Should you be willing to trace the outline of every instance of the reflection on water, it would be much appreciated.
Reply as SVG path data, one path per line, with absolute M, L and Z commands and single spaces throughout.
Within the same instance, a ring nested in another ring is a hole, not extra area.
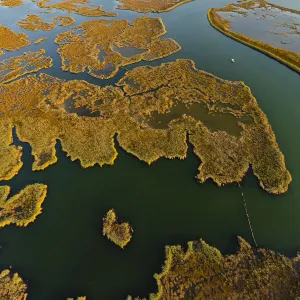
M 242 128 L 238 125 L 238 121 L 241 121 L 233 115 L 228 113 L 210 112 L 206 106 L 200 103 L 193 103 L 186 105 L 183 103 L 176 103 L 167 114 L 161 114 L 156 112 L 155 111 L 147 121 L 147 122 L 152 128 L 156 128 L 161 129 L 167 128 L 168 123 L 174 119 L 176 119 L 185 114 L 194 118 L 200 121 L 212 131 L 223 130 L 227 132 L 232 135 L 237 136 L 241 134 Z
M 139 49 L 135 47 L 121 47 L 113 46 L 112 49 L 116 52 L 117 52 L 124 57 L 128 57 L 126 58 L 132 57 L 136 55 L 141 54 L 145 52 L 147 52 L 147 50 Z

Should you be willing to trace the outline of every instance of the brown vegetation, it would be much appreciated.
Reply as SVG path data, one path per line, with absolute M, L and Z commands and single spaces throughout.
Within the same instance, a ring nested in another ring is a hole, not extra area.
M 23 0 L 1 0 L 0 3 L 1 6 L 6 6 L 11 8 L 16 7 L 23 5 Z
M 240 250 L 235 254 L 223 256 L 217 249 L 207 244 L 202 240 L 198 241 L 189 242 L 187 252 L 180 246 L 166 246 L 166 258 L 162 273 L 154 275 L 158 285 L 158 293 L 150 295 L 149 299 L 153 300 L 206 299 L 296 299 L 300 296 L 299 266 L 300 258 L 299 254 L 294 258 L 289 258 L 269 250 L 261 249 L 254 249 L 243 239 L 239 238 Z
M 59 26 L 63 26 L 65 27 L 75 23 L 75 19 L 73 17 L 69 16 L 63 16 L 57 17 L 50 23 L 43 22 L 43 18 L 37 15 L 27 15 L 27 17 L 23 20 L 18 22 L 17 24 L 20 28 L 32 31 L 42 30 L 44 31 L 48 31 L 53 30 L 56 26 L 56 24 L 59 24 Z
M 43 56 L 46 52 L 44 48 L 39 51 L 35 52 L 26 52 L 21 56 L 12 57 L 4 60 L 0 62 L 0 83 L 6 83 L 16 79 L 26 74 L 34 73 L 42 69 L 50 68 L 52 65 L 52 58 L 48 56 Z
M 86 5 L 87 4 L 89 3 L 89 0 L 68 0 L 52 4 L 47 4 L 52 1 L 50 0 L 42 0 L 37 3 L 37 5 L 41 8 L 54 9 L 58 9 L 81 15 L 89 17 L 113 17 L 117 16 L 117 14 L 112 12 L 107 12 L 102 10 L 102 6 L 99 6 L 95 8 L 91 5 Z
M 106 215 L 103 219 L 103 235 L 120 247 L 123 248 L 129 243 L 132 237 L 132 233 L 133 231 L 129 223 L 125 222 L 119 223 L 116 215 L 113 209 L 112 209 L 108 211 Z
M 260 109 L 249 88 L 243 83 L 223 80 L 205 72 L 197 70 L 191 60 L 179 60 L 157 67 L 139 67 L 127 72 L 116 87 L 109 86 L 101 87 L 77 80 L 63 81 L 47 75 L 29 76 L 2 86 L 0 97 L 0 112 L 4 115 L 11 126 L 16 126 L 16 132 L 21 141 L 31 144 L 34 159 L 33 170 L 41 170 L 57 161 L 55 150 L 56 140 L 60 140 L 63 149 L 72 160 L 79 159 L 82 166 L 87 167 L 95 165 L 113 164 L 117 154 L 114 144 L 114 135 L 123 149 L 150 164 L 161 157 L 185 159 L 187 152 L 187 137 L 194 148 L 194 151 L 201 161 L 197 178 L 201 183 L 211 178 L 219 185 L 241 181 L 250 165 L 260 182 L 261 187 L 271 193 L 284 193 L 288 188 L 291 178 L 290 174 L 286 168 L 284 158 L 278 147 L 274 134 L 265 115 Z M 223 130 L 212 131 L 199 120 L 189 115 L 183 115 L 170 121 L 165 129 L 156 129 L 149 126 L 147 122 L 154 112 L 165 115 L 178 103 L 185 105 L 196 103 L 207 107 L 209 113 L 233 114 L 242 132 L 236 137 Z M 80 117 L 74 113 L 67 113 L 64 108 L 66 100 L 72 101 L 74 108 L 84 108 L 101 115 L 97 117 Z
M 62 58 L 62 70 L 77 73 L 83 72 L 87 69 L 90 75 L 100 79 L 113 77 L 118 71 L 120 67 L 135 63 L 144 60 L 149 61 L 165 57 L 179 51 L 182 48 L 172 39 L 166 39 L 162 40 L 159 38 L 167 32 L 160 18 L 152 18 L 144 17 L 135 19 L 131 25 L 127 20 L 114 21 L 110 20 L 99 20 L 84 22 L 76 28 L 83 32 L 76 35 L 74 31 L 65 32 L 58 35 L 55 42 L 60 45 L 58 52 Z M 145 51 L 142 53 L 127 57 L 122 56 L 119 52 L 115 51 L 114 47 L 124 48 L 131 47 Z M 103 54 L 103 58 L 99 59 L 99 54 Z
M 8 198 L 10 190 L 9 186 L 0 186 L 0 227 L 3 227 L 12 223 L 18 226 L 26 226 L 35 220 L 37 215 L 41 214 L 42 209 L 41 206 L 46 196 L 47 190 L 47 186 L 40 184 L 27 185 L 21 192 L 9 198 Z
M 26 292 L 27 286 L 19 276 L 18 273 L 11 274 L 9 269 L 5 269 L 7 270 L 3 270 L 0 274 L 0 299 L 3 300 L 26 300 L 27 298 L 27 294 Z
M 239 12 L 239 9 L 244 9 L 242 13 L 243 13 L 246 18 L 247 14 L 244 10 L 250 10 L 254 8 L 262 8 L 272 9 L 272 7 L 285 11 L 296 14 L 300 14 L 300 11 L 293 10 L 276 5 L 271 4 L 263 0 L 252 0 L 254 1 L 245 2 L 238 4 L 230 4 L 223 8 L 216 9 L 212 7 L 208 12 L 208 18 L 211 25 L 218 30 L 224 34 L 236 40 L 257 50 L 262 52 L 286 65 L 299 73 L 300 71 L 300 54 L 288 50 L 275 47 L 271 44 L 267 44 L 261 41 L 253 39 L 243 34 L 232 31 L 230 25 L 230 21 L 226 20 L 223 20 L 219 13 L 226 12 Z
M 43 37 L 38 39 L 33 43 L 35 44 L 39 44 L 44 41 L 48 39 L 45 37 Z
M 118 9 L 122 9 L 129 10 L 146 13 L 149 12 L 166 12 L 171 10 L 185 3 L 192 1 L 193 0 L 175 0 L 177 1 L 171 0 L 120 0 L 118 1 L 121 3 L 118 7 Z
M 0 26 L 0 50 L 3 49 L 3 50 L 12 51 L 18 50 L 23 47 L 27 46 L 31 44 L 30 40 L 28 40 L 28 36 L 25 33 L 17 34 L 10 29 L 1 25 Z
M 21 160 L 22 152 L 22 147 L 18 146 L 12 145 L 13 140 L 12 135 L 12 125 L 9 120 L 2 116 L 2 113 L 0 113 L 0 181 L 5 180 L 9 180 L 17 174 L 21 168 L 23 164 Z

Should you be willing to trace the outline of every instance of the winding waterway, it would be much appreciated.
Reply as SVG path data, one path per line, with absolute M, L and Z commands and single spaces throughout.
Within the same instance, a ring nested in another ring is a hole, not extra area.
M 0 230 L 0 267 L 13 266 L 28 283 L 29 300 L 49 300 L 86 295 L 88 300 L 109 299 L 125 299 L 128 294 L 143 296 L 156 291 L 156 284 L 152 274 L 160 272 L 164 259 L 164 245 L 169 244 L 186 244 L 189 240 L 202 238 L 225 253 L 235 252 L 237 245 L 236 236 L 240 235 L 253 244 L 252 237 L 244 208 L 244 203 L 239 185 L 229 185 L 219 188 L 211 181 L 199 185 L 194 178 L 199 161 L 193 154 L 191 146 L 186 161 L 160 159 L 150 167 L 118 148 L 119 155 L 113 166 L 97 167 L 82 169 L 78 162 L 71 162 L 57 145 L 59 162 L 42 172 L 31 172 L 32 158 L 29 145 L 24 144 L 23 167 L 18 175 L 8 183 L 14 194 L 29 184 L 38 182 L 48 184 L 48 194 L 43 206 L 43 212 L 34 223 L 25 228 L 8 226 Z M 187 58 L 195 61 L 196 67 L 228 80 L 242 80 L 250 87 L 261 108 L 265 112 L 274 131 L 280 148 L 285 156 L 287 166 L 294 178 L 287 193 L 280 196 L 271 195 L 259 188 L 258 182 L 250 170 L 241 185 L 257 244 L 289 255 L 295 255 L 300 248 L 300 138 L 298 130 L 300 126 L 300 78 L 298 74 L 276 61 L 223 35 L 211 27 L 205 14 L 210 7 L 224 7 L 230 0 L 195 0 L 166 13 L 160 14 L 168 32 L 166 36 L 173 38 L 183 47 L 181 51 L 169 57 L 150 63 L 155 65 L 180 58 Z M 56 52 L 57 46 L 52 42 L 57 33 L 67 29 L 59 27 L 49 32 L 26 32 L 32 40 L 45 36 L 49 39 L 38 45 L 34 45 L 6 55 L 2 59 L 22 53 L 30 49 L 47 48 L 47 54 L 54 58 L 54 66 L 44 73 L 67 79 L 84 79 L 95 84 L 105 85 L 114 83 L 125 73 L 123 69 L 111 80 L 100 80 L 83 73 L 77 75 L 61 71 L 61 59 Z M 102 236 L 101 223 L 103 215 L 113 207 L 118 216 L 132 224 L 134 230 L 133 239 L 123 251 Z M 8 26 L 17 32 L 22 32 L 14 23 L 26 17 L 27 9 L 31 9 L 30 14 L 35 12 L 36 4 L 28 1 L 25 6 L 12 9 L 0 7 L 0 24 Z M 116 10 L 116 1 L 101 0 L 105 10 L 119 12 L 117 19 L 132 19 L 143 14 Z M 273 0 L 273 3 L 300 10 L 299 0 Z M 58 11 L 55 15 L 73 15 L 77 25 L 88 18 Z M 142 62 L 128 67 L 129 69 L 146 63 Z M 232 57 L 237 63 L 230 63 Z

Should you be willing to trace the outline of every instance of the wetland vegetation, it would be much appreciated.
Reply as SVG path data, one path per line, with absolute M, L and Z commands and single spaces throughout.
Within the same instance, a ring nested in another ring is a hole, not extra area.
M 208 11 L 208 18 L 212 26 L 226 35 L 238 41 L 264 53 L 288 66 L 294 70 L 300 73 L 300 12 L 296 10 L 287 8 L 269 3 L 264 0 L 253 0 L 235 4 L 230 4 L 223 8 L 213 8 Z M 249 28 L 253 26 L 259 26 L 255 33 L 250 33 Z
M 119 222 L 115 212 L 112 208 L 111 210 L 108 211 L 106 215 L 103 219 L 103 235 L 105 236 L 114 243 L 120 247 L 123 248 L 129 243 L 132 237 L 132 234 L 133 230 L 129 223 L 125 222 Z
M 155 294 L 150 294 L 149 299 L 153 300 L 206 299 L 298 299 L 300 293 L 299 270 L 300 256 L 289 258 L 269 250 L 252 248 L 246 241 L 239 237 L 239 251 L 235 254 L 227 255 L 223 256 L 219 250 L 209 245 L 202 240 L 188 242 L 187 251 L 180 246 L 166 246 L 165 252 L 166 256 L 163 271 L 159 274 L 154 274 L 158 287 L 158 292 Z M 131 295 L 127 299 L 132 300 Z M 137 300 L 141 298 L 134 298 Z
M 6 300 L 26 300 L 28 295 L 26 294 L 27 287 L 26 285 L 17 273 L 12 274 L 11 270 L 5 269 L 7 270 L 3 270 L 0 274 L 0 295 L 1 299 Z
M 31 3 L 40 10 L 21 19 L 11 28 L 0 24 L 0 55 L 4 56 L 0 63 L 0 182 L 0 228 L 10 224 L 26 227 L 40 216 L 49 185 L 26 179 L 22 188 L 15 189 L 14 183 L 24 171 L 25 148 L 30 147 L 33 159 L 31 170 L 46 173 L 60 160 L 57 150 L 59 144 L 65 155 L 85 169 L 95 166 L 113 165 L 121 149 L 149 165 L 161 158 L 185 160 L 190 146 L 199 163 L 197 181 L 202 184 L 210 179 L 220 187 L 226 184 L 241 183 L 249 169 L 257 177 L 260 187 L 270 194 L 283 194 L 288 191 L 292 178 L 270 123 L 250 89 L 243 81 L 226 80 L 198 68 L 192 59 L 184 59 L 181 45 L 167 31 L 163 18 L 145 15 L 126 20 L 125 10 L 145 13 L 170 11 L 191 0 L 175 1 L 147 1 L 119 0 L 120 17 L 114 9 L 110 12 L 88 0 L 74 0 L 60 1 L 42 0 Z M 300 297 L 299 254 L 293 258 L 272 251 L 252 247 L 240 237 L 238 254 L 223 254 L 216 248 L 208 245 L 202 240 L 188 242 L 187 251 L 181 246 L 166 246 L 166 258 L 162 273 L 155 275 L 158 291 L 150 294 L 149 299 L 257 299 L 261 298 L 296 299 Z M 269 55 L 299 71 L 299 52 L 290 49 L 291 43 L 286 38 L 299 37 L 298 11 L 270 4 L 262 0 L 255 0 L 229 5 L 222 9 L 209 9 L 208 14 L 210 23 L 221 32 Z M 257 15 L 259 10 L 261 21 L 272 19 L 276 22 L 268 33 L 281 39 L 282 49 L 234 31 L 232 18 L 246 19 Z M 132 240 L 132 225 L 139 232 L 134 220 L 129 223 L 120 221 L 112 208 L 103 219 L 102 234 L 122 249 Z M 5 265 L 0 274 L 0 298 L 7 300 L 27 300 L 27 286 L 20 277 Z M 13 9 L 28 4 L 21 0 L 1 0 L 0 6 Z M 64 295 L 83 295 L 76 300 L 89 300 L 89 291 L 78 290 Z M 243 191 L 242 193 L 249 225 L 254 239 Z M 157 220 L 170 213 L 157 211 Z M 37 50 L 35 45 L 43 42 L 46 49 Z M 30 273 L 25 270 L 26 280 L 31 280 Z M 58 76 L 50 72 L 58 66 Z M 292 14 L 293 22 L 286 21 Z M 26 47 L 23 55 L 19 50 Z M 38 35 L 41 30 L 45 36 Z M 155 60 L 165 59 L 163 63 Z M 88 201 L 82 205 L 90 206 Z M 297 40 L 293 46 L 297 48 Z
M 136 0 L 119 0 L 120 4 L 118 7 L 119 9 L 130 10 L 146 13 L 151 12 L 166 12 L 172 10 L 178 6 L 191 1 L 193 0 L 153 0 L 149 1 L 145 0 L 140 1 Z

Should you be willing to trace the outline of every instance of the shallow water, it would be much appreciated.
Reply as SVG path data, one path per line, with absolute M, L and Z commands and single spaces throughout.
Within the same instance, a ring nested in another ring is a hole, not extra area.
M 247 13 L 247 15 L 241 14 L 234 12 L 223 12 L 219 15 L 226 20 L 230 20 L 231 31 L 243 34 L 249 37 L 277 47 L 295 52 L 300 54 L 300 15 L 292 13 L 268 6 L 267 10 L 263 8 L 256 8 L 248 10 L 242 9 L 238 11 Z
M 207 127 L 212 131 L 222 130 L 232 135 L 238 136 L 241 133 L 242 129 L 238 124 L 238 121 L 242 122 L 231 114 L 227 113 L 209 112 L 208 108 L 204 105 L 200 103 L 192 103 L 186 106 L 186 105 L 182 103 L 178 103 L 173 106 L 168 113 L 164 114 L 160 114 L 156 112 L 152 113 L 151 117 L 145 122 L 153 128 L 164 129 L 168 127 L 168 123 L 173 120 L 178 118 L 184 114 L 191 116 L 197 120 L 201 121 Z
M 29 300 L 41 300 L 64 299 L 69 296 L 87 295 L 89 300 L 124 299 L 128 294 L 144 296 L 157 290 L 153 273 L 160 272 L 164 259 L 164 244 L 186 244 L 188 240 L 202 238 L 225 253 L 234 252 L 237 246 L 236 236 L 239 235 L 252 242 L 240 189 L 235 185 L 228 185 L 220 188 L 210 181 L 200 185 L 194 180 L 200 161 L 193 155 L 191 145 L 186 161 L 161 159 L 149 167 L 118 148 L 119 155 L 113 167 L 97 167 L 82 169 L 78 162 L 71 162 L 57 145 L 59 162 L 42 172 L 31 172 L 32 159 L 29 146 L 25 144 L 25 151 L 23 156 L 24 166 L 18 176 L 9 182 L 15 193 L 30 183 L 40 182 L 49 185 L 47 197 L 43 205 L 43 213 L 27 228 L 8 226 L 0 230 L 0 243 L 3 247 L 0 256 L 1 267 L 13 266 L 29 284 Z M 295 255 L 300 248 L 300 200 L 300 159 L 299 155 L 300 143 L 298 130 L 300 126 L 299 75 L 276 61 L 221 34 L 209 25 L 206 14 L 209 7 L 224 7 L 230 0 L 196 0 L 167 13 L 149 15 L 162 17 L 168 32 L 166 36 L 174 38 L 182 47 L 182 51 L 164 59 L 149 64 L 154 65 L 180 58 L 187 58 L 195 61 L 196 67 L 228 80 L 242 80 L 250 87 L 260 106 L 267 115 L 281 149 L 285 156 L 287 165 L 293 177 L 293 181 L 288 192 L 280 196 L 271 195 L 259 188 L 257 181 L 250 170 L 242 183 L 255 236 L 259 246 L 273 249 L 289 255 Z M 99 80 L 84 73 L 75 75 L 61 71 L 61 60 L 56 51 L 57 45 L 52 42 L 57 33 L 69 29 L 58 27 L 49 33 L 41 32 L 25 32 L 34 40 L 47 35 L 48 40 L 38 45 L 33 45 L 5 55 L 1 59 L 32 49 L 46 48 L 48 54 L 54 58 L 54 66 L 47 73 L 64 79 L 84 79 L 92 83 L 101 85 L 112 84 L 123 76 L 125 71 L 121 70 L 112 80 Z M 125 249 L 121 250 L 102 236 L 101 227 L 102 216 L 112 207 L 122 220 L 130 221 L 134 229 L 133 239 Z M 0 24 L 7 25 L 17 32 L 24 32 L 15 25 L 16 21 L 25 17 L 29 8 L 33 9 L 36 5 L 28 1 L 25 7 L 10 9 L 0 7 Z M 298 0 L 276 0 L 276 4 L 300 9 Z M 144 15 L 128 11 L 118 11 L 118 18 L 132 20 L 137 16 Z M 104 9 L 110 11 L 116 7 L 116 1 L 103 0 Z M 71 14 L 79 25 L 84 20 L 94 19 Z M 58 10 L 55 15 L 70 15 Z M 140 62 L 129 68 L 150 63 Z M 230 63 L 232 57 L 237 63 Z

